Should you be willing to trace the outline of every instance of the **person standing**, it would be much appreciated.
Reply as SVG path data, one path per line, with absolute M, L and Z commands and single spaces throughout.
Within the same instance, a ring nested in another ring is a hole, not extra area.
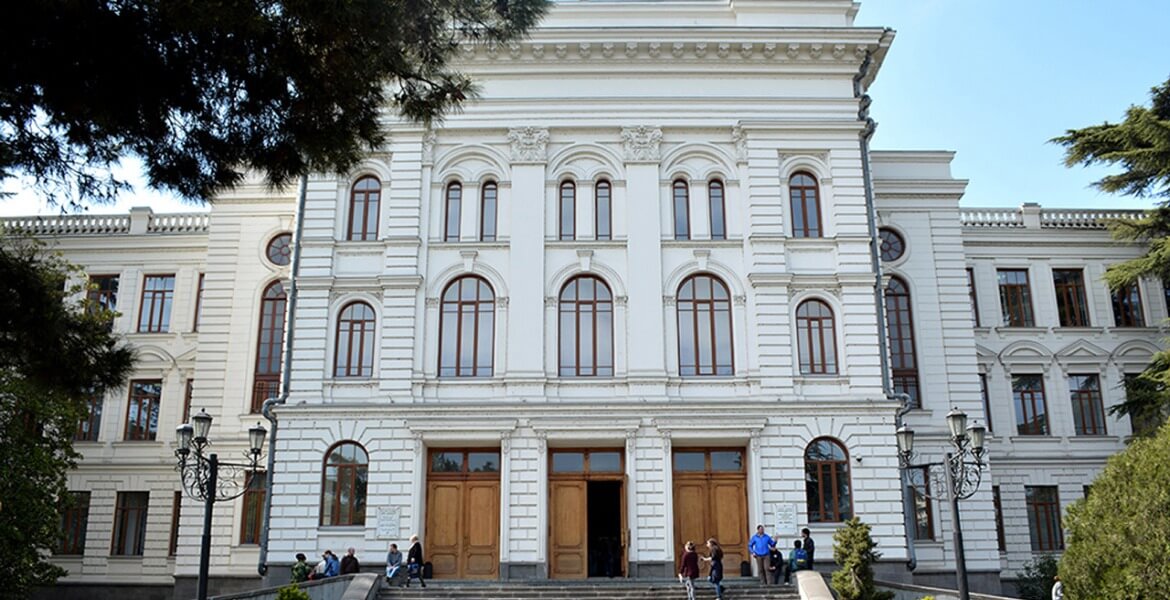
M 695 544 L 691 541 L 687 541 L 684 546 L 684 551 L 681 562 L 681 567 L 679 573 L 679 580 L 684 583 L 688 600 L 695 600 L 694 580 L 699 576 L 698 556 L 695 550 Z
M 407 562 L 407 580 L 404 587 L 409 587 L 411 578 L 417 578 L 422 588 L 426 588 L 423 570 L 424 558 L 422 545 L 417 534 L 410 536 L 411 547 L 408 549 Z
M 1060 580 L 1059 576 L 1055 576 L 1054 579 L 1055 583 L 1051 591 L 1051 596 L 1052 600 L 1063 600 L 1064 596 L 1063 591 L 1063 584 Z
M 340 562 L 340 575 L 351 574 L 357 574 L 360 570 L 360 564 L 355 555 L 355 548 L 349 547 L 346 556 L 343 557 Z
M 802 529 L 802 536 L 801 540 L 803 549 L 807 555 L 808 563 L 808 569 L 815 569 L 815 545 L 811 536 L 810 530 L 807 527 Z
M 297 562 L 291 567 L 291 583 L 298 583 L 307 581 L 312 568 L 306 562 L 307 559 L 305 554 L 297 552 L 296 557 Z
M 709 538 L 706 543 L 710 555 L 701 559 L 710 563 L 710 569 L 708 579 L 715 587 L 717 600 L 722 600 L 723 596 L 723 587 L 721 583 L 723 576 L 723 551 L 715 538 Z
M 766 534 L 764 526 L 761 524 L 757 526 L 756 533 L 749 541 L 748 548 L 756 565 L 761 584 L 768 585 L 768 572 L 770 551 L 775 545 L 775 540 Z

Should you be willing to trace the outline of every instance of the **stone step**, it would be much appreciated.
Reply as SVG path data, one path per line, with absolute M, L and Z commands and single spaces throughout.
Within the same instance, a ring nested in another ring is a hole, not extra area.
M 379 600 L 447 599 L 451 600 L 496 599 L 565 600 L 679 600 L 685 597 L 684 586 L 676 582 L 635 583 L 622 581 L 597 583 L 591 582 L 572 583 L 556 582 L 468 582 L 439 580 L 429 582 L 426 589 L 421 589 L 415 581 L 410 588 L 393 588 L 384 585 L 379 594 Z M 756 582 L 737 581 L 725 581 L 724 598 L 730 600 L 795 600 L 799 598 L 795 586 L 763 586 Z M 714 590 L 706 581 L 696 581 L 696 597 L 704 600 L 714 598 Z

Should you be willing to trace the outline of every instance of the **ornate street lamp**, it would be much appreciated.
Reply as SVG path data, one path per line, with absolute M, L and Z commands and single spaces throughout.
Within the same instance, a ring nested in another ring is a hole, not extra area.
M 956 407 L 945 416 L 953 452 L 946 452 L 944 462 L 915 464 L 914 431 L 905 426 L 898 429 L 896 433 L 900 468 L 904 470 L 921 469 L 925 470 L 924 483 L 928 480 L 935 483 L 930 489 L 944 488 L 950 502 L 953 525 L 953 540 L 955 548 L 957 587 L 960 600 L 969 600 L 969 594 L 958 501 L 967 499 L 974 495 L 981 484 L 983 472 L 987 465 L 984 461 L 986 430 L 982 425 L 975 424 L 967 425 L 967 415 Z M 926 497 L 936 500 L 939 498 L 923 492 Z
M 197 596 L 198 600 L 206 600 L 208 579 L 212 517 L 214 502 L 232 500 L 242 495 L 247 489 L 250 476 L 258 472 L 266 431 L 259 423 L 248 431 L 250 448 L 245 454 L 248 459 L 247 463 L 220 462 L 216 453 L 206 453 L 211 443 L 208 437 L 213 418 L 201 409 L 199 413 L 191 418 L 193 423 L 180 425 L 176 430 L 178 445 L 175 454 L 183 488 L 189 497 L 204 502 L 204 521 L 202 534 Z M 227 471 L 221 481 L 220 468 Z

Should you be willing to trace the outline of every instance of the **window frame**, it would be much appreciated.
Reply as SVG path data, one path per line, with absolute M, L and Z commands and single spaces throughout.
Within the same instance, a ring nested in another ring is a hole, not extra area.
M 890 277 L 884 294 L 888 349 L 890 356 L 891 381 L 896 392 L 909 394 L 910 398 L 909 406 L 913 408 L 921 408 L 921 395 L 919 374 L 916 357 L 916 334 L 914 324 L 912 298 L 908 282 L 897 275 Z M 906 337 L 901 336 L 903 329 L 909 333 Z M 903 351 L 906 345 L 910 346 L 908 352 Z M 895 290 L 895 283 L 900 289 Z
M 1102 436 L 1107 435 L 1107 425 L 1100 378 L 1098 373 L 1071 373 L 1067 376 L 1070 401 L 1074 419 L 1074 431 L 1076 436 Z M 1085 389 L 1084 383 L 1094 382 L 1095 389 Z M 1083 378 L 1084 382 L 1079 385 L 1074 385 L 1074 381 L 1079 378 Z
M 334 344 L 334 361 L 333 378 L 338 379 L 357 379 L 373 377 L 374 361 L 376 350 L 377 313 L 370 304 L 362 300 L 355 300 L 345 304 L 337 314 Z M 368 318 L 347 317 L 347 312 L 357 310 L 360 306 L 370 314 Z M 343 368 L 341 360 L 343 337 L 345 341 L 345 351 L 346 361 Z M 352 360 L 356 349 L 357 361 Z
M 792 237 L 797 238 L 821 238 L 825 237 L 824 225 L 822 219 L 822 210 L 819 178 L 807 170 L 800 170 L 792 173 L 788 179 L 789 202 L 792 218 Z M 802 176 L 811 179 L 811 185 L 803 183 L 797 183 L 797 179 Z M 798 222 L 797 214 L 801 214 L 802 220 Z M 810 218 L 810 204 L 812 209 Z
M 993 501 L 998 547 L 999 552 L 1003 553 L 1007 552 L 1006 538 L 1004 525 L 1000 487 L 999 485 L 992 486 Z
M 150 442 L 157 441 L 159 415 L 161 414 L 161 401 L 163 385 L 163 379 L 136 379 L 129 382 L 127 410 L 123 435 L 123 441 Z M 143 432 L 136 434 L 136 430 L 131 428 L 131 418 L 136 407 L 140 419 L 144 411 L 149 415 L 153 414 L 153 420 L 148 415 L 148 422 L 144 429 L 142 425 L 135 426 Z M 151 395 L 144 392 L 136 395 L 139 386 L 145 387 L 151 385 L 157 386 L 159 393 Z M 154 431 L 149 431 L 150 419 L 154 424 Z M 143 408 L 143 401 L 148 401 L 146 405 L 149 408 Z
M 199 272 L 197 280 L 197 284 L 195 296 L 195 305 L 192 328 L 192 332 L 198 332 L 201 323 L 203 306 L 203 298 L 205 287 L 205 273 Z
M 691 239 L 691 221 L 689 201 L 689 184 L 685 179 L 677 178 L 672 181 L 671 188 L 673 229 L 673 239 L 683 241 Z
M 1119 328 L 1146 327 L 1140 283 L 1135 283 L 1118 290 L 1111 291 L 1111 301 L 1114 317 L 1114 326 Z
M 607 241 L 612 240 L 612 231 L 613 187 L 608 179 L 599 179 L 594 184 L 594 229 L 595 239 L 599 241 Z M 606 218 L 602 218 L 602 206 L 603 202 L 601 190 L 605 189 L 604 201 Z
M 977 291 L 975 277 L 975 271 L 973 267 L 967 267 L 966 269 L 969 294 L 971 305 L 973 327 L 981 327 L 981 320 L 979 312 L 979 308 Z
M 120 274 L 96 274 L 88 276 L 88 280 L 86 292 L 86 299 L 91 304 L 112 312 L 117 312 L 117 297 L 120 285 Z
M 915 529 L 913 534 L 916 541 L 936 541 L 933 513 L 933 502 L 930 496 L 930 477 L 929 473 L 930 467 L 926 466 L 915 466 L 908 469 L 907 474 L 914 496 L 914 503 Z M 916 479 L 914 475 L 916 472 L 922 479 Z
M 139 557 L 144 556 L 146 532 L 148 521 L 150 491 L 118 491 L 116 496 L 111 543 L 111 556 L 120 556 Z M 127 531 L 130 527 L 132 517 L 137 519 L 135 531 L 137 535 L 135 540 L 127 540 Z M 136 499 L 142 502 L 133 506 L 127 506 L 130 499 Z
M 252 394 L 249 414 L 256 414 L 261 411 L 264 401 L 278 394 L 283 370 L 283 344 L 286 333 L 285 315 L 287 308 L 288 297 L 282 281 L 278 279 L 269 283 L 261 293 L 253 375 Z M 270 349 L 267 353 L 263 352 L 266 348 Z
M 140 307 L 137 333 L 168 333 L 174 298 L 176 276 L 173 272 L 169 274 L 144 274 L 143 279 L 143 284 L 140 297 Z M 169 286 L 162 289 L 148 289 L 152 280 L 162 280 L 164 287 L 169 280 Z
M 728 239 L 727 231 L 726 212 L 726 187 L 721 179 L 715 178 L 708 181 L 708 213 L 710 228 L 710 238 L 713 240 L 724 240 Z M 717 232 L 716 228 L 716 217 L 718 214 L 718 218 L 719 228 Z M 716 201 L 715 190 L 718 190 L 718 198 Z
M 1005 268 L 997 270 L 997 280 L 999 289 L 1002 319 L 1005 327 L 1035 327 L 1035 320 L 1030 285 L 1030 274 L 1027 268 Z M 1023 283 L 1005 281 L 1005 276 L 1023 274 Z
M 442 242 L 459 242 L 461 237 L 462 181 L 451 181 L 444 187 L 444 207 L 443 211 L 444 219 L 443 223 Z
M 320 515 L 319 522 L 320 527 L 350 527 L 365 526 L 368 508 L 369 454 L 363 445 L 353 440 L 341 440 L 332 445 L 324 454 L 321 471 Z M 364 461 L 344 465 L 340 464 L 332 465 L 337 468 L 336 481 L 331 481 L 329 477 L 330 458 L 343 447 L 351 444 L 362 453 L 359 455 Z M 351 503 L 346 507 L 349 519 L 340 518 L 346 515 L 342 512 L 340 491 L 344 472 L 347 477 L 351 492 Z M 358 498 L 357 485 L 360 480 L 360 472 L 365 469 L 365 489 Z M 332 502 L 326 508 L 326 492 L 332 489 Z M 358 513 L 360 505 L 360 519 Z
M 614 336 L 615 312 L 612 290 L 604 280 L 594 275 L 582 274 L 571 278 L 562 286 L 557 298 L 558 356 L 558 377 L 613 377 L 615 372 L 614 357 Z M 591 316 L 592 333 L 590 347 L 592 351 L 592 360 L 591 367 L 583 367 L 581 359 L 582 329 L 581 322 L 583 314 L 582 307 L 590 307 L 586 314 Z M 565 354 L 565 327 L 566 305 L 571 305 L 574 326 L 572 360 L 572 373 L 565 374 L 565 369 L 569 366 Z M 599 334 L 602 330 L 599 322 L 603 313 L 608 313 L 609 321 L 608 348 L 602 348 L 599 342 Z M 592 299 L 581 299 L 580 284 L 587 281 L 593 284 Z M 598 359 L 608 355 L 608 373 L 604 373 Z M 566 295 L 573 284 L 577 284 L 573 299 L 567 299 Z M 603 291 L 605 295 L 604 299 L 599 297 Z
M 498 233 L 498 220 L 499 186 L 495 180 L 487 180 L 480 184 L 480 200 L 479 241 L 484 242 L 492 242 L 497 241 Z M 490 223 L 490 232 L 488 226 Z
M 100 440 L 102 410 L 104 406 L 104 397 L 102 394 L 90 393 L 85 400 L 88 410 L 86 417 L 78 424 L 78 428 L 73 437 L 73 442 L 96 442 Z
M 267 472 L 263 470 L 246 472 L 245 481 L 245 490 L 242 497 L 241 508 L 240 534 L 239 541 L 240 545 L 259 545 L 262 532 L 263 513 L 267 492 Z
M 350 188 L 349 211 L 346 236 L 346 241 L 376 241 L 378 237 L 378 229 L 380 218 L 382 183 L 378 177 L 371 175 L 365 175 L 356 179 Z M 371 182 L 372 187 L 358 187 Z M 359 203 L 362 210 L 359 212 Z M 360 228 L 357 227 L 360 219 Z
M 168 557 L 172 557 L 176 556 L 179 537 L 182 499 L 183 491 L 173 491 L 171 527 L 168 548 Z
M 994 429 L 991 409 L 990 390 L 988 382 L 988 374 L 983 372 L 978 373 L 981 389 L 981 397 L 985 413 L 987 433 L 992 433 Z
M 463 275 L 452 280 L 444 287 L 440 297 L 439 307 L 438 364 L 437 374 L 439 378 L 477 378 L 492 377 L 494 373 L 495 330 L 497 321 L 495 290 L 486 279 L 476 275 Z M 455 336 L 456 347 L 453 357 L 455 363 L 452 367 L 453 372 L 444 374 L 444 334 L 448 306 L 454 306 Z M 463 328 L 464 316 L 469 310 L 473 316 L 473 324 L 474 330 L 472 342 L 470 374 L 462 373 L 466 369 L 463 365 Z M 447 300 L 448 292 L 456 285 L 461 285 L 465 281 L 474 281 L 486 288 L 488 299 L 479 297 L 483 289 L 478 286 L 473 300 L 463 300 L 461 287 L 454 300 Z M 479 366 L 480 335 L 488 334 L 488 362 L 486 366 Z M 486 333 L 481 325 L 486 317 L 489 322 Z
M 576 214 L 577 196 L 576 183 L 571 180 L 563 180 L 558 187 L 558 220 L 557 239 L 561 241 L 570 241 L 576 239 Z
M 841 441 L 830 436 L 820 436 L 810 441 L 803 451 L 806 495 L 806 512 L 809 523 L 841 523 L 850 519 L 855 513 L 848 449 Z M 840 450 L 844 457 L 843 459 L 810 459 L 809 454 L 814 445 L 822 441 L 831 444 Z M 810 467 L 816 469 L 817 497 L 821 504 L 815 512 L 813 509 L 810 482 Z M 828 485 L 832 493 L 832 515 L 824 515 L 823 510 L 825 485 Z M 839 492 L 842 490 L 839 482 L 844 477 L 844 488 L 848 495 L 844 512 Z M 825 478 L 826 473 L 829 477 Z
M 1061 327 L 1090 327 L 1091 323 L 1084 280 L 1084 269 L 1069 268 L 1069 269 L 1052 269 L 1053 282 L 1056 298 L 1058 321 Z M 1061 281 L 1058 277 L 1066 280 Z
M 1049 414 L 1047 410 L 1046 387 L 1043 374 L 1026 373 L 1012 374 L 1013 403 L 1015 408 L 1017 423 L 1016 435 L 1025 436 L 1051 436 L 1051 427 Z M 1038 390 L 1026 390 L 1017 388 L 1017 383 L 1022 381 L 1024 377 L 1033 378 L 1039 385 Z M 1043 422 L 1038 421 L 1039 415 L 1043 414 Z
M 1058 486 L 1047 485 L 1043 486 L 1025 486 L 1025 498 L 1030 538 L 1031 550 L 1035 552 L 1056 552 L 1064 549 L 1063 533 L 1061 523 L 1061 512 Z M 1038 499 L 1034 496 L 1041 493 L 1052 493 L 1051 498 Z
M 818 297 L 810 297 L 800 302 L 796 307 L 795 316 L 797 339 L 798 370 L 801 376 L 834 376 L 839 374 L 839 367 L 835 323 L 835 313 L 829 303 Z M 823 315 L 802 315 L 803 308 L 814 304 L 822 306 L 828 313 L 827 317 Z M 814 361 L 811 353 L 814 346 L 814 338 L 819 338 L 820 344 L 819 362 Z
M 702 272 L 692 274 L 681 281 L 676 291 L 675 305 L 677 334 L 679 376 L 684 377 L 727 377 L 735 375 L 735 353 L 734 310 L 730 288 L 723 279 L 712 273 Z M 709 323 L 709 348 L 710 364 L 704 364 L 700 345 L 700 323 L 705 312 Z M 727 361 L 722 364 L 719 350 L 719 323 L 721 314 L 726 314 Z M 684 365 L 683 358 L 684 340 L 689 340 L 694 351 L 694 361 L 692 365 Z M 702 278 L 710 279 L 710 298 L 699 298 L 697 282 Z M 690 312 L 689 328 L 684 329 L 683 324 L 684 312 Z M 692 298 L 684 298 L 684 289 L 691 283 Z M 722 289 L 725 299 L 717 299 L 716 286 Z
M 879 256 L 882 262 L 894 262 L 904 257 L 907 249 L 906 241 L 901 234 L 892 228 L 886 227 L 878 228 Z M 896 255 L 887 256 L 887 249 L 892 252 L 896 250 Z
M 89 512 L 92 498 L 90 491 L 68 491 L 72 499 L 67 506 L 63 507 L 61 517 L 61 536 L 53 553 L 54 556 L 84 556 L 87 536 Z

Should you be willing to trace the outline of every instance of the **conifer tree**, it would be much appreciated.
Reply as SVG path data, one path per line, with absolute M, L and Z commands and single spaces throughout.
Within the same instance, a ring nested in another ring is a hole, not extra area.
M 856 515 L 834 533 L 834 560 L 840 568 L 832 574 L 831 584 L 833 589 L 841 600 L 887 600 L 893 597 L 893 592 L 877 592 L 874 585 L 873 563 L 881 556 L 876 550 L 877 543 L 872 539 L 870 525 L 862 522 Z

